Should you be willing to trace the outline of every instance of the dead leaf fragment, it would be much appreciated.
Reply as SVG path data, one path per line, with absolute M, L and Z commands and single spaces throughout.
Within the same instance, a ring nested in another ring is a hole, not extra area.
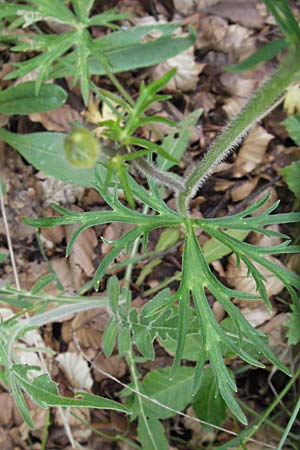
M 231 197 L 234 202 L 238 202 L 245 199 L 245 198 L 253 192 L 256 187 L 259 180 L 259 178 L 258 177 L 254 177 L 249 180 L 239 182 L 235 183 L 235 184 L 231 190 Z
M 237 156 L 234 171 L 234 177 L 241 177 L 251 172 L 261 164 L 263 160 L 269 142 L 273 139 L 273 135 L 269 134 L 264 128 L 260 126 L 256 126 L 249 134 L 246 138 Z
M 39 180 L 39 185 L 42 192 L 41 196 L 45 206 L 46 206 L 52 203 L 56 203 L 63 204 L 68 203 L 72 204 L 81 199 L 84 193 L 85 188 L 82 186 L 76 186 L 56 179 L 41 172 L 38 172 L 36 176 Z
M 229 284 L 236 289 L 252 294 L 257 294 L 256 285 L 255 281 L 252 276 L 247 276 L 248 272 L 248 268 L 245 263 L 241 260 L 239 268 L 237 265 L 236 255 L 232 254 L 228 260 L 228 265 L 227 269 L 226 278 Z M 265 285 L 268 296 L 272 296 L 278 294 L 282 290 L 284 286 L 282 282 L 272 273 L 263 267 L 254 262 L 253 263 L 258 269 L 260 273 L 264 276 L 266 280 Z M 283 267 L 283 266 L 279 260 L 273 256 L 265 255 L 265 259 L 271 262 Z
M 210 429 L 213 431 L 206 431 L 199 422 L 195 422 L 192 418 L 196 417 L 191 405 L 187 410 L 187 415 L 190 417 L 183 417 L 183 421 L 186 428 L 192 430 L 193 434 L 190 443 L 193 447 L 198 448 L 203 448 L 203 443 L 210 443 L 214 441 L 216 436 L 216 430 Z
M 248 322 L 255 328 L 261 325 L 270 320 L 273 314 L 268 311 L 263 303 L 261 303 L 261 304 L 249 306 L 241 308 L 240 309 L 241 312 Z
M 288 321 L 288 315 L 285 313 L 281 313 L 274 316 L 265 324 L 258 329 L 268 336 L 268 344 L 270 348 L 274 353 L 284 364 L 288 365 L 291 361 L 290 354 L 287 350 L 288 350 L 288 346 L 286 336 L 287 331 L 286 324 Z
M 256 0 L 218 0 L 215 4 L 205 8 L 206 12 L 214 15 L 228 19 L 233 22 L 237 22 L 246 27 L 250 27 L 261 28 L 263 24 L 263 17 L 259 12 L 256 6 Z
M 195 90 L 197 85 L 198 77 L 202 70 L 205 65 L 203 64 L 196 64 L 194 56 L 193 48 L 189 48 L 189 49 L 181 53 L 173 58 L 171 58 L 164 62 L 159 64 L 152 72 L 152 78 L 155 80 L 163 76 L 166 72 L 175 67 L 177 70 L 175 76 L 170 80 L 166 86 L 166 89 L 172 92 L 186 92 Z
M 65 132 L 70 131 L 72 125 L 76 122 L 81 122 L 82 118 L 78 112 L 72 108 L 67 104 L 66 104 L 57 109 L 46 112 L 36 113 L 29 114 L 30 120 L 34 122 L 39 122 L 43 125 L 46 130 L 50 131 Z
M 89 391 L 92 389 L 93 382 L 88 365 L 84 358 L 79 354 L 68 352 L 59 354 L 56 358 L 60 368 L 67 378 L 70 384 L 74 388 L 83 389 Z
M 93 275 L 95 269 L 93 264 L 93 260 L 95 257 L 94 248 L 98 245 L 98 240 L 94 229 L 90 228 L 85 230 L 79 235 L 74 244 L 70 255 L 69 260 L 75 286 L 76 289 L 79 289 L 82 283 L 84 274 L 89 277 Z M 66 234 L 68 241 L 71 236 L 80 226 L 76 224 L 74 225 L 68 225 L 66 228 Z
M 126 374 L 127 368 L 125 361 L 118 355 L 114 355 L 107 359 L 103 354 L 99 354 L 93 362 L 93 370 L 95 381 L 99 382 L 106 378 L 105 372 L 110 374 L 117 378 L 121 378 Z
M 253 53 L 256 47 L 255 44 L 255 40 L 251 35 L 251 31 L 246 28 L 239 25 L 228 25 L 227 21 L 217 16 L 208 16 L 206 15 L 200 19 L 198 40 L 196 44 L 197 48 L 219 51 L 229 54 L 233 62 L 238 62 Z
M 207 1 L 210 5 L 216 3 L 220 0 L 173 0 L 173 3 L 176 10 L 182 15 L 188 15 L 193 13 L 197 10 L 195 9 L 203 8 L 207 5 Z

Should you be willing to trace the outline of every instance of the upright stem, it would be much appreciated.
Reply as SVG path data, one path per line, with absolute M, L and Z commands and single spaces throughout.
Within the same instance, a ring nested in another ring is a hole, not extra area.
M 101 62 L 105 70 L 106 74 L 110 80 L 112 82 L 119 92 L 128 103 L 132 106 L 134 106 L 135 102 L 131 96 L 122 85 L 118 80 L 117 78 L 110 69 L 109 67 L 109 63 L 107 62 L 105 58 L 103 58 Z
M 214 170 L 239 143 L 253 125 L 264 117 L 268 113 L 269 109 L 294 79 L 296 73 L 300 71 L 300 50 L 293 48 L 290 51 L 274 74 L 258 90 L 232 122 L 227 126 L 223 132 L 211 146 L 203 158 L 189 174 L 185 178 L 185 191 L 178 194 L 177 206 L 178 210 L 181 214 L 186 216 L 189 208 L 189 204 L 192 197 L 196 194 L 197 190 Z

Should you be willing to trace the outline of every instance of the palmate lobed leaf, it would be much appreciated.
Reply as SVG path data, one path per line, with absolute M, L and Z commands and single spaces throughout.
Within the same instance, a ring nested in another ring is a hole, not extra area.
M 204 286 L 208 289 L 221 304 L 233 320 L 240 334 L 240 339 L 249 338 L 258 352 L 262 354 L 274 364 L 287 373 L 289 372 L 272 353 L 262 339 L 262 335 L 249 324 L 231 301 L 233 294 L 217 280 L 207 264 L 192 227 L 193 220 L 186 223 L 187 233 L 183 258 L 183 270 L 182 281 L 177 295 L 180 301 L 178 327 L 178 334 L 177 347 L 173 367 L 173 375 L 175 375 L 182 357 L 186 336 L 187 311 L 190 307 L 190 291 L 192 294 L 202 336 L 202 350 L 197 365 L 194 380 L 195 390 L 199 384 L 203 367 L 206 360 L 210 361 L 211 366 L 216 378 L 216 382 L 220 393 L 228 406 L 241 422 L 246 423 L 246 419 L 232 393 L 235 387 L 230 378 L 226 374 L 220 342 L 224 342 L 232 351 L 250 364 L 260 367 L 264 367 L 262 363 L 241 347 L 229 334 L 222 331 L 214 316 L 205 296 Z M 259 247 L 255 253 L 255 246 L 241 242 L 234 238 L 222 232 L 216 227 L 211 228 L 211 220 L 208 227 L 202 227 L 217 239 L 227 245 L 242 258 L 247 259 L 249 269 L 256 280 L 261 296 L 268 302 L 262 278 L 260 274 L 252 264 L 251 259 L 267 267 L 288 285 L 289 289 L 293 286 L 300 291 L 300 278 L 291 272 L 264 259 L 262 254 L 267 253 L 267 247 Z M 273 247 L 274 253 L 283 253 L 287 248 L 288 242 Z M 291 247 L 291 251 L 299 251 L 299 247 Z
M 105 74 L 108 67 L 111 72 L 120 72 L 153 65 L 172 57 L 185 50 L 193 44 L 195 37 L 191 31 L 187 36 L 175 37 L 171 34 L 181 25 L 175 24 L 168 24 L 139 27 L 115 32 L 97 39 L 92 39 L 88 27 L 95 25 L 100 25 L 114 29 L 118 28 L 112 21 L 125 19 L 127 15 L 119 14 L 113 9 L 96 16 L 89 18 L 88 15 L 93 3 L 91 0 L 87 3 L 80 0 L 74 0 L 75 15 L 59 0 L 32 0 L 30 6 L 5 8 L 2 16 L 7 17 L 11 15 L 24 15 L 24 26 L 28 26 L 35 22 L 46 20 L 51 20 L 67 24 L 74 29 L 59 35 L 35 35 L 29 44 L 26 36 L 16 36 L 21 44 L 15 46 L 14 51 L 41 51 L 41 54 L 30 59 L 15 64 L 16 70 L 7 75 L 7 79 L 22 77 L 34 70 L 38 69 L 38 76 L 36 84 L 37 94 L 43 81 L 52 78 L 74 76 L 74 83 L 79 79 L 84 101 L 87 105 L 89 92 L 91 74 Z M 161 32 L 161 36 L 153 38 L 152 34 L 155 30 Z

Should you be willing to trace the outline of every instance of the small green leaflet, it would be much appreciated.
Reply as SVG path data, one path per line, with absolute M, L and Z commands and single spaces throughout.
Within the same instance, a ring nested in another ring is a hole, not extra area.
M 300 114 L 296 112 L 296 114 L 291 115 L 281 123 L 284 125 L 288 132 L 291 139 L 298 145 L 300 145 Z
M 0 263 L 1 263 L 6 259 L 7 255 L 7 253 L 0 252 Z
M 289 188 L 292 193 L 299 199 L 300 197 L 300 161 L 296 161 L 291 164 L 291 165 L 287 166 L 279 171 L 282 173 L 284 181 L 285 181 Z
M 219 426 L 225 422 L 226 418 L 226 405 L 223 399 L 219 394 L 215 378 L 210 368 L 204 368 L 201 377 L 200 386 L 198 391 L 194 398 L 193 404 L 193 408 L 195 412 L 197 417 L 202 420 Z
M 300 312 L 298 307 L 298 309 L 293 305 L 291 305 L 291 313 L 288 314 L 289 318 L 289 319 L 286 325 L 289 329 L 287 333 L 288 341 L 289 345 L 295 345 L 299 343 L 300 341 Z

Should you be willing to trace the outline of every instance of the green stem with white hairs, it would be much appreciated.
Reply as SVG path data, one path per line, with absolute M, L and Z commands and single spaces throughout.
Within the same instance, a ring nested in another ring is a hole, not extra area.
M 191 200 L 194 196 L 198 189 L 213 172 L 218 165 L 239 145 L 241 141 L 252 127 L 256 123 L 260 120 L 267 114 L 279 97 L 295 79 L 295 75 L 300 71 L 300 50 L 293 48 L 284 59 L 276 71 L 258 90 L 232 122 L 225 128 L 223 132 L 211 146 L 203 158 L 194 168 L 191 172 L 187 174 L 184 180 L 185 190 L 177 194 L 177 207 L 179 212 L 184 216 L 188 215 L 189 205 Z

